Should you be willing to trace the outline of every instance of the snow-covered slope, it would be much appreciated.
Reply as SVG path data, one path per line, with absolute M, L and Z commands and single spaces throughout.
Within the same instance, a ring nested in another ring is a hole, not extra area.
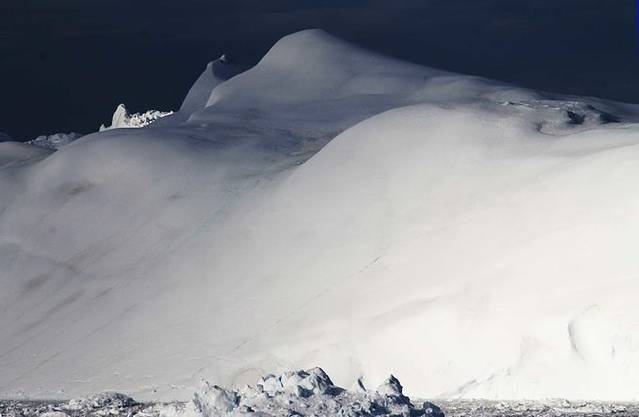
M 185 399 L 202 376 L 234 387 L 267 372 L 321 366 L 342 386 L 360 377 L 375 386 L 392 371 L 415 395 L 512 398 L 571 397 L 606 399 L 639 399 L 639 311 L 634 300 L 639 264 L 633 244 L 639 231 L 639 127 L 637 106 L 535 92 L 475 77 L 447 73 L 374 55 L 313 29 L 285 37 L 255 67 L 214 87 L 204 109 L 138 129 L 112 130 L 84 137 L 52 153 L 16 157 L 16 149 L 0 148 L 0 158 L 20 159 L 0 170 L 0 395 L 72 396 L 111 388 L 145 398 Z
M 180 108 L 180 112 L 191 114 L 206 107 L 210 96 L 213 90 L 216 86 L 241 72 L 241 67 L 230 63 L 225 55 L 220 56 L 222 57 L 208 63 L 205 69 L 200 76 L 195 82 L 187 94 Z

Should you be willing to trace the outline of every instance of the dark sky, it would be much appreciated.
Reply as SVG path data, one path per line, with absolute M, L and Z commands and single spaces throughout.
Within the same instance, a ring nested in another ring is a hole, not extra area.
M 116 105 L 123 101 L 134 112 L 149 109 L 175 109 L 207 62 L 226 52 L 238 63 L 254 64 L 280 36 L 302 29 L 318 27 L 369 48 L 421 64 L 513 82 L 526 86 L 561 92 L 594 95 L 630 102 L 639 102 L 639 59 L 637 53 L 635 25 L 635 2 L 630 0 L 230 0 L 0 0 L 0 129 L 19 139 L 31 139 L 39 134 L 71 131 L 90 132 L 109 119 Z

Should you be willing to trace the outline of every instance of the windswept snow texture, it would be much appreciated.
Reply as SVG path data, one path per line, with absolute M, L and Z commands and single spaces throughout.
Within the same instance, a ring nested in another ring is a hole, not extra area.
M 137 129 L 119 129 L 88 135 L 54 152 L 0 147 L 0 211 L 0 396 L 13 397 L 21 393 L 40 398 L 67 397 L 114 388 L 142 399 L 186 399 L 203 376 L 235 388 L 265 373 L 321 365 L 338 385 L 348 385 L 358 377 L 377 385 L 391 372 L 406 384 L 410 394 L 445 397 L 639 399 L 639 309 L 636 302 L 639 268 L 635 242 L 639 232 L 639 107 L 587 98 L 562 97 L 404 63 L 364 51 L 314 29 L 283 37 L 256 67 L 215 86 L 203 109 Z

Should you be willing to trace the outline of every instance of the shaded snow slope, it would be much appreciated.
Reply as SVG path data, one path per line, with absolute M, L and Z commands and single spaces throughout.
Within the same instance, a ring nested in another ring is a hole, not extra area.
M 204 71 L 195 82 L 187 94 L 179 110 L 179 111 L 190 115 L 196 111 L 204 108 L 207 104 L 210 96 L 214 88 L 221 83 L 235 75 L 241 71 L 240 67 L 229 62 L 225 54 L 214 61 L 208 63 Z
M 633 297 L 639 265 L 633 245 L 638 229 L 639 126 L 636 106 L 534 92 L 478 78 L 441 72 L 371 54 L 315 30 L 291 35 L 278 42 L 257 66 L 214 87 L 206 107 L 185 118 L 170 118 L 139 129 L 112 130 L 83 137 L 51 154 L 24 154 L 10 142 L 0 144 L 0 159 L 12 164 L 0 172 L 0 330 L 0 394 L 4 396 L 64 397 L 113 388 L 145 398 L 185 399 L 202 376 L 236 387 L 267 372 L 321 365 L 342 386 L 361 376 L 376 385 L 392 371 L 417 395 L 506 398 L 566 397 L 608 399 L 638 399 L 634 388 L 639 382 L 639 312 Z
M 21 165 L 38 159 L 51 153 L 51 151 L 41 147 L 23 143 L 10 141 L 11 142 L 0 142 L 0 170 L 4 171 L 1 175 L 3 179 L 7 179 L 7 184 L 14 181 L 15 177 L 13 175 Z

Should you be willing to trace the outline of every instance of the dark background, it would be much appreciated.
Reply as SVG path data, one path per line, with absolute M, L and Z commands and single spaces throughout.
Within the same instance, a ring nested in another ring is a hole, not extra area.
M 85 133 L 95 131 L 100 123 L 109 121 L 115 106 L 121 101 L 134 111 L 175 109 L 207 62 L 227 52 L 236 63 L 254 64 L 280 36 L 302 29 L 318 27 L 372 49 L 421 64 L 518 83 L 525 86 L 561 92 L 593 95 L 629 102 L 639 102 L 639 61 L 636 49 L 635 3 L 631 0 L 237 0 L 0 0 L 0 128 L 15 138 L 26 140 L 45 133 L 76 131 Z

